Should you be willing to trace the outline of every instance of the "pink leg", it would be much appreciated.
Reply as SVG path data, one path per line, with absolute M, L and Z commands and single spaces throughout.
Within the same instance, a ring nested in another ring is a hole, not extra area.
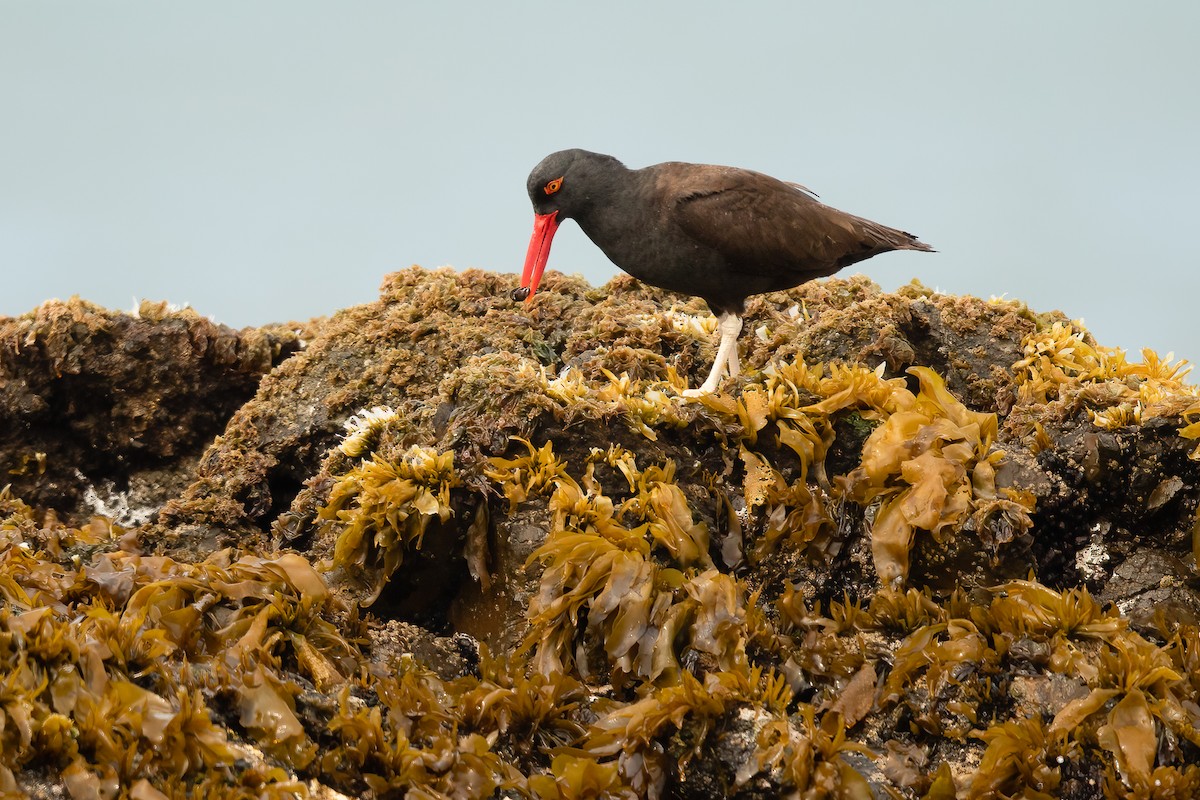
M 714 392 L 717 388 L 723 375 L 727 372 L 730 377 L 736 377 L 740 369 L 737 351 L 737 340 L 743 325 L 740 316 L 726 312 L 719 317 L 718 328 L 721 338 L 716 357 L 709 375 L 699 388 L 686 390 L 682 396 L 695 397 Z

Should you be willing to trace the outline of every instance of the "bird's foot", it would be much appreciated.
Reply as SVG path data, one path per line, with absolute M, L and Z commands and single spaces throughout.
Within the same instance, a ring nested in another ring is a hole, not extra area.
M 687 398 L 695 398 L 715 393 L 720 384 L 720 379 L 717 375 L 717 370 L 714 369 L 705 382 L 700 387 L 693 389 L 686 389 L 681 392 L 681 396 Z

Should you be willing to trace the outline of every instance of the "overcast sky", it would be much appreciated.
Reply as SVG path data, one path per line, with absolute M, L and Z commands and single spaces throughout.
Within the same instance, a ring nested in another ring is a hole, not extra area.
M 888 254 L 854 266 L 890 289 L 915 277 L 946 292 L 1019 297 L 1038 310 L 1057 308 L 1086 322 L 1103 344 L 1200 359 L 1200 238 L 1196 234 L 1200 162 L 1200 2 L 1061 2 L 623 2 L 585 3 L 217 2 L 0 0 L 0 315 L 22 314 L 48 298 L 74 295 L 127 310 L 136 298 L 169 299 L 236 326 L 306 318 L 374 299 L 383 274 L 413 264 L 519 272 L 532 224 L 525 176 L 544 154 L 572 145 L 614 154 L 633 167 L 672 159 L 733 164 L 803 183 L 832 205 L 918 234 L 942 252 Z M 563 225 L 549 266 L 603 283 L 617 271 L 574 225 Z

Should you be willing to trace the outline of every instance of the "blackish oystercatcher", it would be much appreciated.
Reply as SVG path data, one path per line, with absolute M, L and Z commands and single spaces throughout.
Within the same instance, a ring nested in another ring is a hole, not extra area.
M 632 171 L 614 157 L 573 148 L 551 154 L 533 169 L 526 185 L 535 213 L 534 230 L 524 265 L 521 287 L 513 292 L 513 300 L 532 299 L 546 265 L 554 233 L 563 219 L 573 219 L 614 264 L 644 283 L 704 299 L 719 320 L 720 344 L 711 372 L 700 388 L 686 392 L 690 397 L 715 391 L 724 370 L 733 378 L 739 371 L 736 342 L 741 330 L 745 299 L 750 295 L 787 289 L 832 273 L 857 262 L 891 250 L 933 251 L 911 234 L 846 213 L 821 203 L 806 189 L 750 170 L 670 161 Z

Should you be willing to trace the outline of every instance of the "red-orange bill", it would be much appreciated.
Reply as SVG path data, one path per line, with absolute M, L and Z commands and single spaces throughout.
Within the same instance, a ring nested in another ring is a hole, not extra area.
M 559 224 L 557 220 L 557 210 L 548 214 L 535 215 L 534 228 L 527 252 L 522 275 L 521 288 L 514 291 L 513 296 L 516 300 L 524 299 L 528 301 L 532 298 L 538 287 L 548 260 L 551 244 L 556 230 Z

